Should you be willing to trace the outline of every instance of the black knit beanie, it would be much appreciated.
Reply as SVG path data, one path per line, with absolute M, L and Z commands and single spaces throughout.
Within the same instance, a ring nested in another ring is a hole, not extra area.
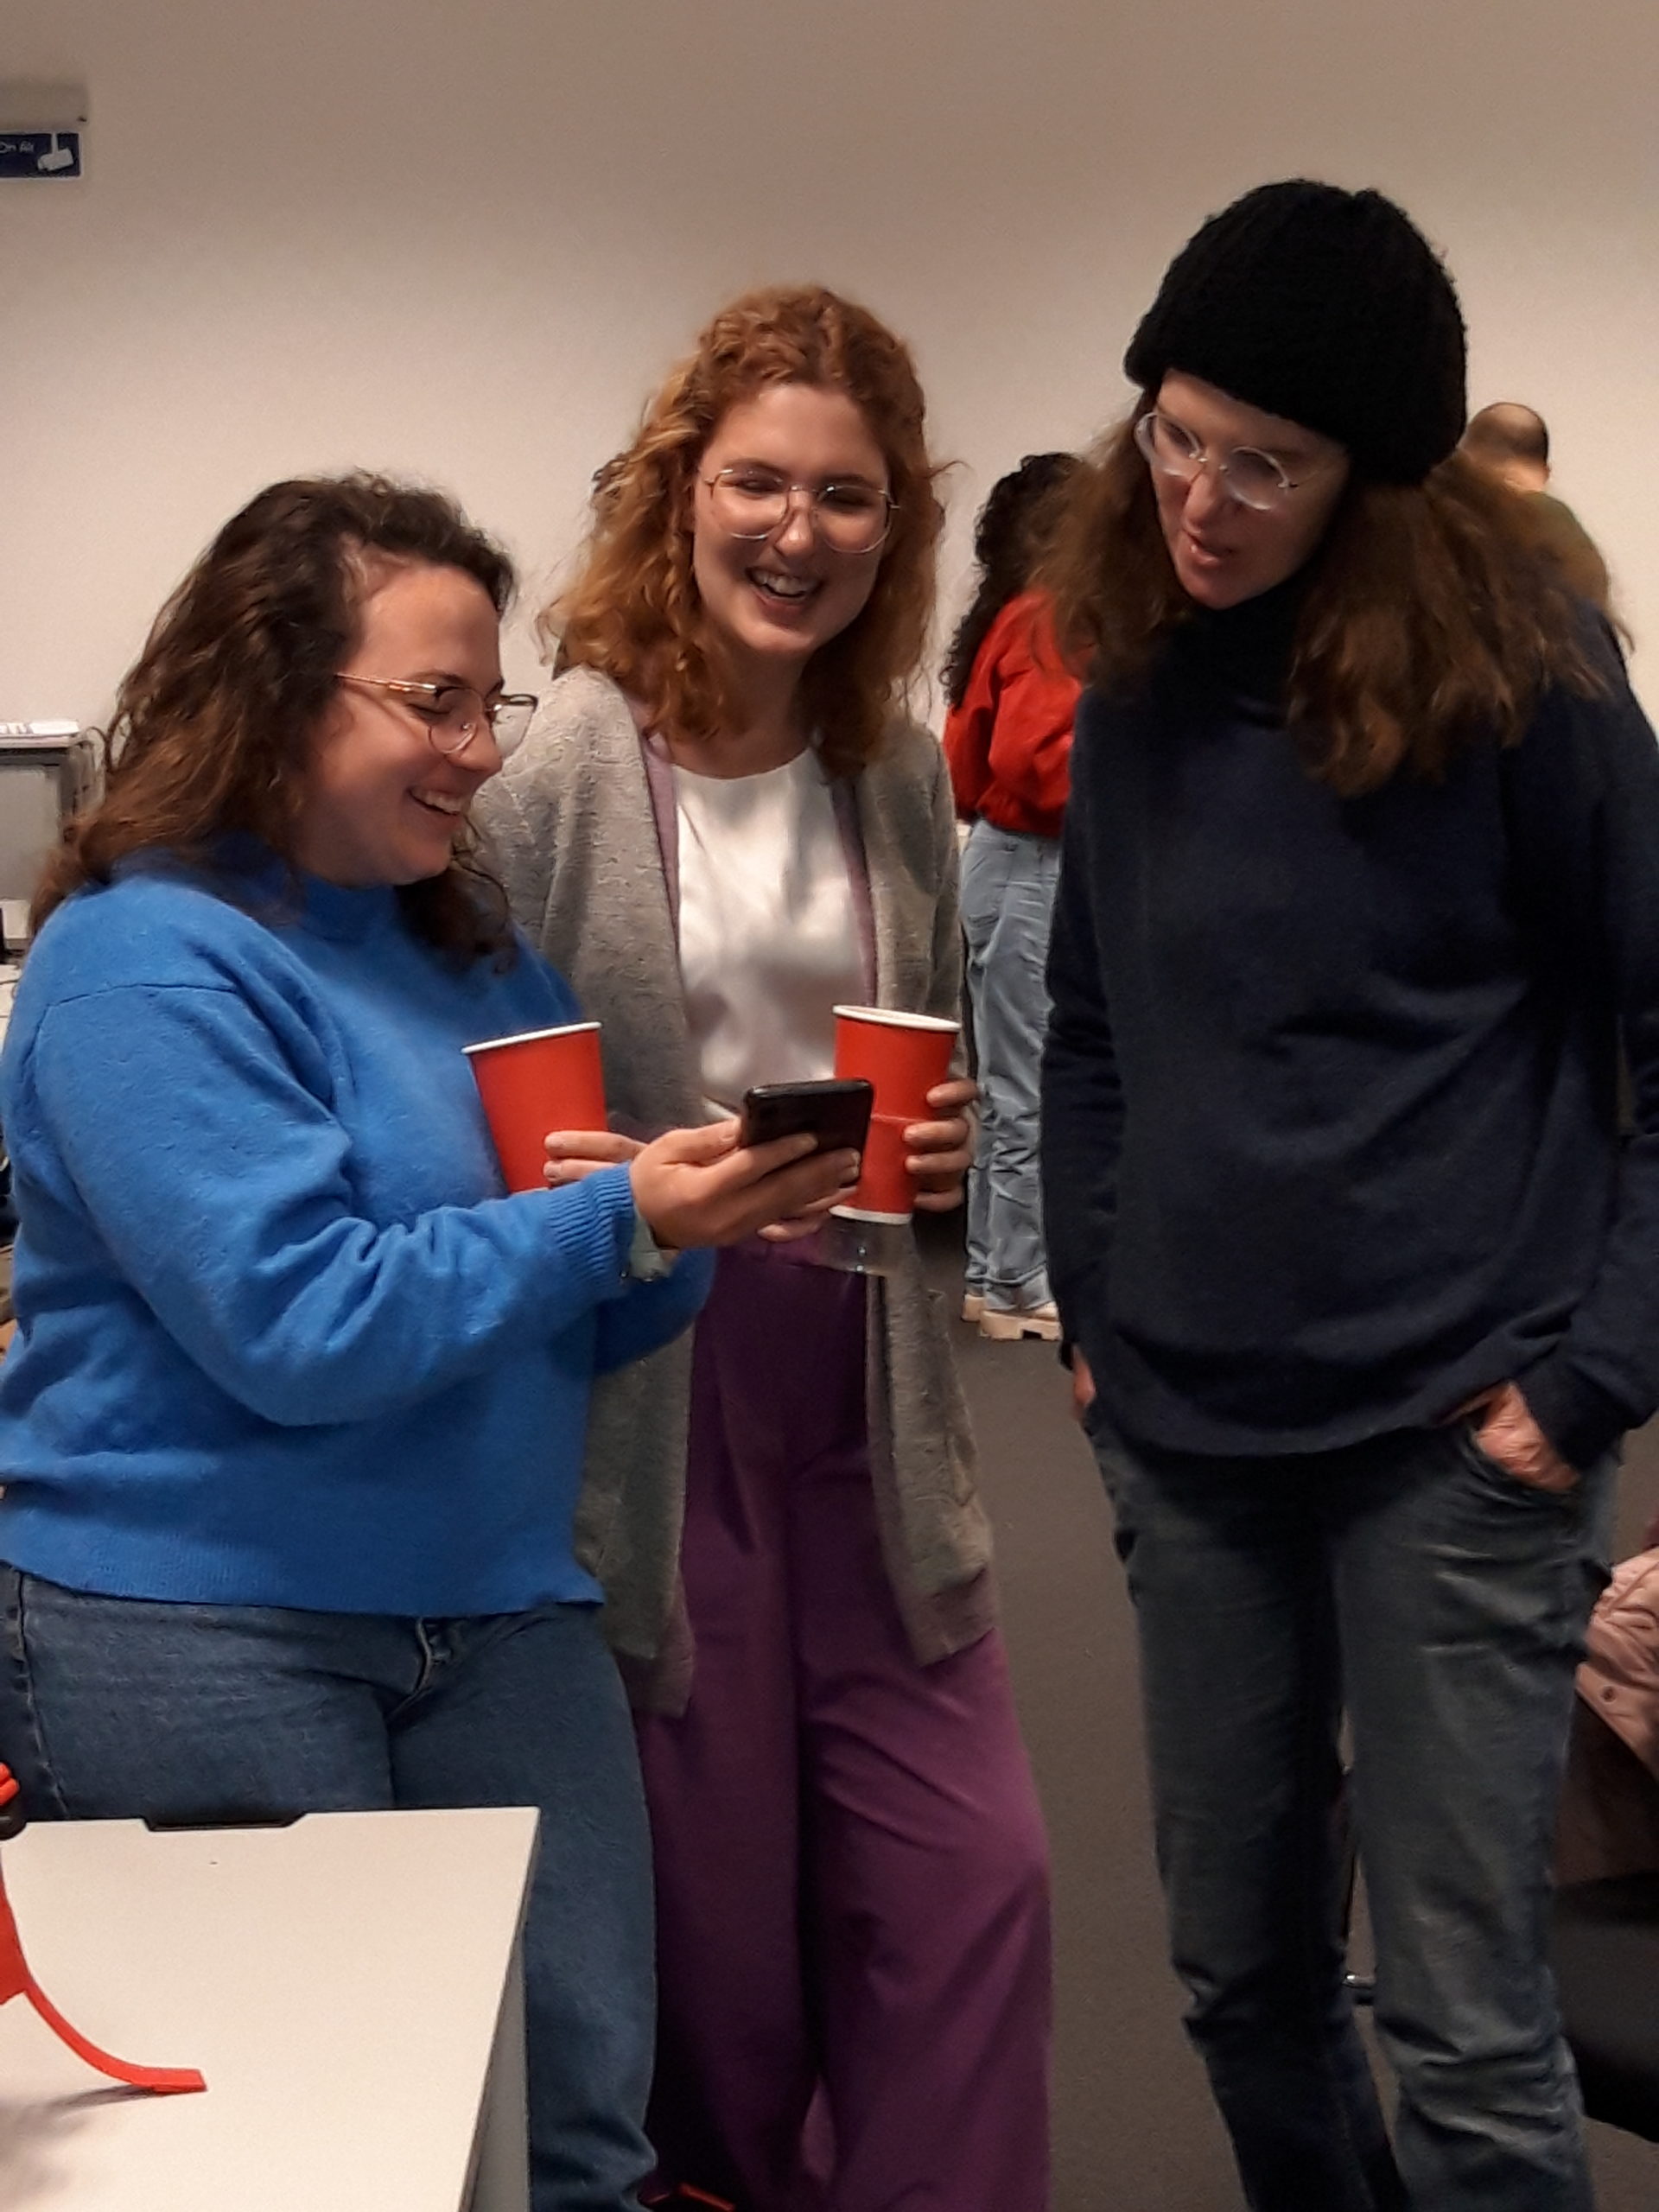
M 1466 414 L 1465 330 L 1453 286 L 1437 255 L 1401 208 L 1381 194 L 1299 180 L 1261 186 L 1209 219 L 1176 257 L 1128 348 L 1124 366 L 1132 381 L 1154 391 L 1170 370 L 1187 372 L 1243 402 L 1328 435 L 1347 448 L 1357 474 L 1381 481 L 1416 484 L 1458 444 Z

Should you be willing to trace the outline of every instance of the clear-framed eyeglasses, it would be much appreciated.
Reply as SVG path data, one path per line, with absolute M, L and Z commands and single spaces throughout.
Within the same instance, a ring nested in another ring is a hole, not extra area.
M 401 701 L 423 726 L 435 748 L 447 756 L 461 753 L 486 724 L 498 751 L 504 758 L 515 751 L 525 737 L 539 701 L 533 694 L 507 694 L 488 701 L 470 686 L 415 680 L 385 679 L 338 671 L 337 682 L 385 692 Z
M 767 538 L 785 525 L 798 497 L 804 499 L 812 527 L 822 543 L 834 552 L 858 556 L 874 554 L 887 542 L 897 508 L 887 491 L 861 480 L 830 480 L 814 485 L 790 483 L 772 471 L 741 465 L 700 479 L 709 493 L 711 515 L 719 527 L 733 538 L 759 541 Z
M 1274 455 L 1256 448 L 1239 447 L 1213 457 L 1188 429 L 1159 410 L 1153 409 L 1138 418 L 1134 429 L 1135 442 L 1154 471 L 1189 482 L 1211 466 L 1225 491 L 1235 501 L 1256 512 L 1269 512 L 1281 508 L 1297 490 L 1326 472 L 1331 463 L 1320 462 L 1294 480 Z

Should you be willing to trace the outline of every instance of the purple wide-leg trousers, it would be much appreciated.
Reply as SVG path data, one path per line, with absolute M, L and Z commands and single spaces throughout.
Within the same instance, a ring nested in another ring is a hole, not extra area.
M 639 1735 L 655 1839 L 661 1994 L 658 2076 L 648 2126 L 664 2177 L 733 2202 L 744 2212 L 1043 2212 L 1047 2202 L 1050 1953 L 1046 1840 L 997 1635 L 926 1668 L 912 1657 L 881 1558 L 868 1451 L 864 1371 L 865 1281 L 804 1262 L 789 1247 L 726 1251 L 696 1342 L 683 1575 L 696 1652 L 694 1688 L 683 1717 L 645 1717 Z

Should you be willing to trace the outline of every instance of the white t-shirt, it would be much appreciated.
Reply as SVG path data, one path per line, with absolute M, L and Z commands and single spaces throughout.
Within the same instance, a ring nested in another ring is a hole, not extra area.
M 700 1059 L 702 1089 L 715 1116 L 734 1112 L 751 1084 L 823 1077 L 834 1072 L 834 1004 L 864 997 L 862 967 L 853 890 L 831 795 L 815 752 L 809 749 L 780 768 L 733 779 L 705 777 L 676 765 L 673 770 L 678 821 L 679 949 L 690 1030 Z

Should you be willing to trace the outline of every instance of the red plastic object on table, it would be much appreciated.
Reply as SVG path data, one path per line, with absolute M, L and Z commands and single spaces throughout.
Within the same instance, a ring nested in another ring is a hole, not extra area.
M 20 1995 L 25 1997 L 42 2020 L 67 2047 L 92 2069 L 128 2086 L 160 2094 L 205 2090 L 207 2085 L 200 2073 L 194 2069 L 149 2068 L 119 2060 L 91 2043 L 65 2019 L 42 1992 L 28 1966 L 0 1871 L 0 2005 Z M 0 1840 L 16 1836 L 23 1824 L 19 1786 L 9 1768 L 0 1763 Z

